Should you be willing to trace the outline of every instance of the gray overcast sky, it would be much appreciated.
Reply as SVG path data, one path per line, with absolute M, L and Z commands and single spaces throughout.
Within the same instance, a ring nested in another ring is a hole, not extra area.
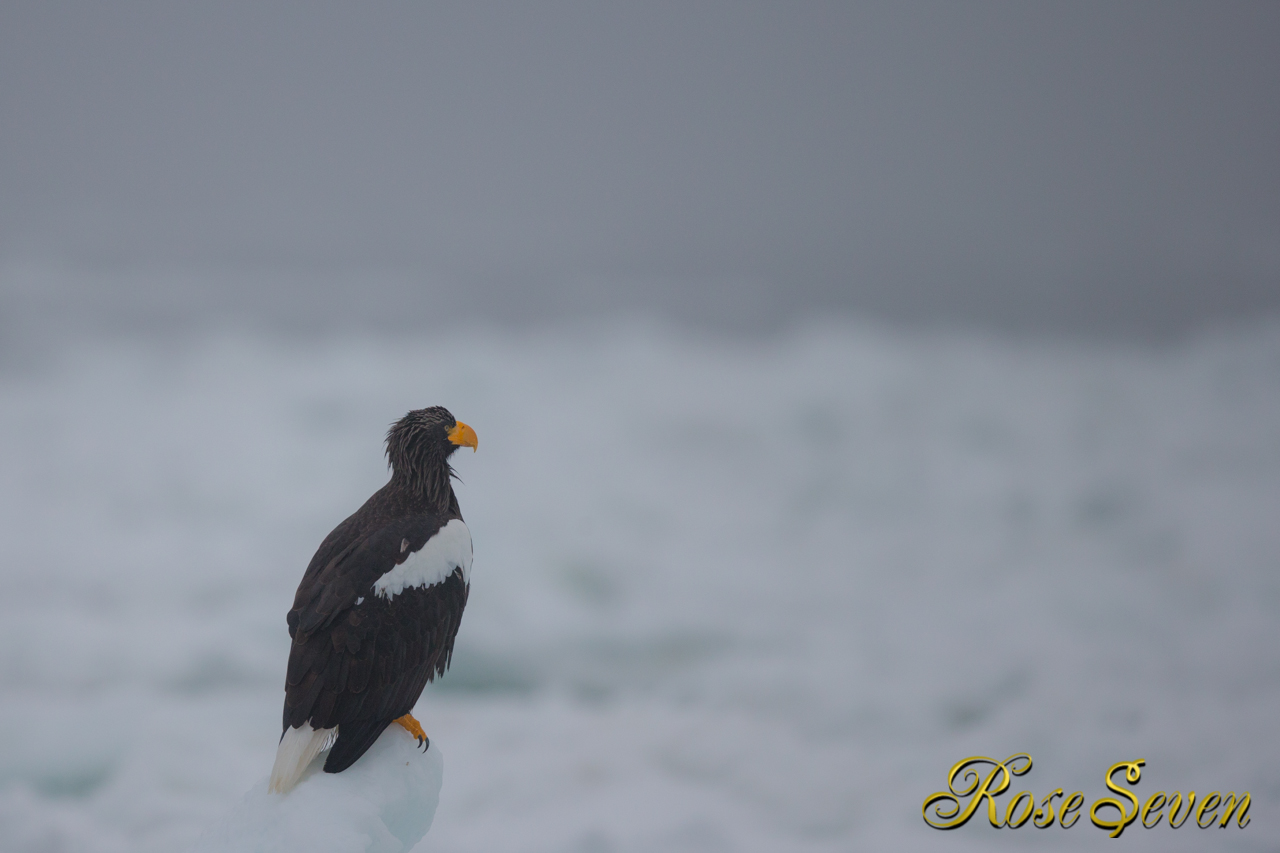
M 9 266 L 56 263 L 94 272 L 181 270 L 259 275 L 280 300 L 336 306 L 356 280 L 395 280 L 377 291 L 423 309 L 438 297 L 459 310 L 530 315 L 630 305 L 750 325 L 838 308 L 909 321 L 959 321 L 1019 329 L 1160 335 L 1212 320 L 1280 310 L 1280 3 L 646 3 L 4 3 L 0 10 L 0 261 Z

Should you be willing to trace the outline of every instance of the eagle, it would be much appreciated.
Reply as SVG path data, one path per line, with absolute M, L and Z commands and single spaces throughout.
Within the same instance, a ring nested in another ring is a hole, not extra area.
M 446 672 L 469 591 L 472 541 L 450 481 L 454 474 L 448 459 L 459 447 L 478 448 L 475 431 L 439 406 L 411 411 L 388 429 L 386 448 L 391 479 L 324 539 L 307 567 L 286 620 L 292 641 L 287 667 L 282 734 L 269 784 L 270 791 L 285 793 L 295 786 L 312 759 L 328 748 L 323 771 L 337 774 L 352 765 L 392 722 L 402 725 L 427 749 L 430 741 L 410 712 L 429 681 Z

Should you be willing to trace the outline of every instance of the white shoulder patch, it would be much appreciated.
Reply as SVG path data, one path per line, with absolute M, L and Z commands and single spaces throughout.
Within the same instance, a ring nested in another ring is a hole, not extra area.
M 466 524 L 461 519 L 453 519 L 434 534 L 421 549 L 410 553 L 405 561 L 380 577 L 373 585 L 373 590 L 378 596 L 389 599 L 406 589 L 421 587 L 429 587 L 444 581 L 458 568 L 462 569 L 464 583 L 468 583 L 473 554 L 472 541 Z

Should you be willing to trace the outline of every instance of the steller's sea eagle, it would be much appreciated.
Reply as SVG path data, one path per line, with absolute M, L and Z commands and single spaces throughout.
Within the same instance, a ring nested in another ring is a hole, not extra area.
M 270 780 L 270 791 L 285 793 L 295 786 L 309 763 L 323 750 L 330 749 L 323 770 L 336 774 L 353 764 L 392 722 L 401 724 L 425 746 L 430 745 L 419 723 L 409 714 L 427 683 L 446 671 L 468 594 L 473 545 L 451 485 L 450 455 L 460 446 L 477 448 L 476 432 L 440 406 L 411 411 L 390 428 L 386 440 L 391 479 L 324 539 L 305 572 L 286 620 L 292 642 L 286 677 L 283 730 Z

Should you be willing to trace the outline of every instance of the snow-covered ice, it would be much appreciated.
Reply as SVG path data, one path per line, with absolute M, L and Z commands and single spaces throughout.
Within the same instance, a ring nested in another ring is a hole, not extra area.
M 299 849 L 314 853 L 398 853 L 412 849 L 425 836 L 437 809 L 444 765 L 438 747 L 421 752 L 415 739 L 401 727 L 392 725 L 353 767 L 337 775 L 320 771 L 322 760 L 313 761 L 309 772 L 289 794 L 271 794 L 265 777 L 228 813 L 203 832 L 191 853 L 277 853 Z
M 388 424 L 410 408 L 441 403 L 478 431 L 481 451 L 457 457 L 459 498 L 475 543 L 471 596 L 450 674 L 427 690 L 414 713 L 449 759 L 434 823 L 418 851 L 778 851 L 1056 849 L 1204 850 L 1210 844 L 1253 850 L 1280 847 L 1280 328 L 1263 325 L 1154 348 L 1016 341 L 828 323 L 749 343 L 638 323 L 514 333 L 481 328 L 444 335 L 311 341 L 212 330 L 155 342 L 89 336 L 67 349 L 13 346 L 0 351 L 0 850 L 152 853 L 186 849 L 269 772 L 277 744 L 288 641 L 284 618 L 302 571 L 321 538 L 385 480 L 381 440 Z M 1103 770 L 1119 760 L 1146 759 L 1140 790 L 1250 790 L 1254 822 L 1244 830 L 1130 830 L 1117 842 L 1085 821 L 1070 830 L 928 829 L 919 808 L 957 759 L 1024 751 L 1036 759 L 1025 786 L 1104 796 Z

